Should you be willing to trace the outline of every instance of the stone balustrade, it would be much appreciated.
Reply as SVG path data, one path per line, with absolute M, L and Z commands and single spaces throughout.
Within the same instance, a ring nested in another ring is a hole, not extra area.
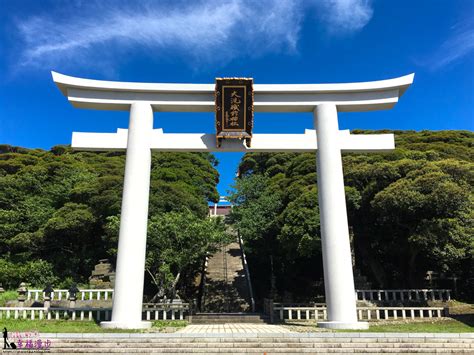
M 388 320 L 407 319 L 440 318 L 446 315 L 446 310 L 442 307 L 357 307 L 358 320 L 364 321 L 371 320 Z M 326 306 L 301 307 L 291 306 L 287 306 L 275 303 L 273 306 L 273 310 L 280 321 L 293 320 L 311 320 L 322 321 L 327 320 L 327 310 Z
M 273 310 L 277 315 L 279 320 L 309 320 L 313 319 L 319 321 L 327 320 L 327 310 L 326 306 L 308 307 L 285 306 L 281 304 L 279 305 L 274 305 Z
M 151 321 L 156 320 L 184 320 L 184 313 L 189 313 L 189 303 L 173 304 L 165 303 L 161 304 L 159 303 L 152 306 L 144 307 L 143 310 L 144 316 L 143 320 Z
M 380 320 L 382 319 L 387 320 L 408 319 L 439 318 L 448 315 L 444 307 L 358 307 L 357 310 L 359 320 Z
M 50 308 L 28 307 L 0 307 L 0 319 L 28 319 L 33 320 L 37 319 L 42 320 L 58 320 L 62 319 L 81 320 L 98 320 L 98 321 L 110 319 L 111 309 L 99 308 Z
M 114 291 L 113 289 L 83 289 L 78 292 L 76 296 L 78 300 L 112 300 Z M 53 291 L 51 300 L 68 300 L 69 296 L 69 291 L 66 289 L 59 289 Z M 37 289 L 27 290 L 27 299 L 30 300 L 32 299 L 36 301 L 44 298 L 44 291 Z
M 0 319 L 18 319 L 41 320 L 57 320 L 64 319 L 84 321 L 83 320 L 110 321 L 112 308 L 50 308 L 28 307 L 0 307 Z M 144 307 L 142 311 L 142 320 L 184 320 L 185 316 L 189 313 L 189 303 L 183 303 L 181 304 L 155 304 L 154 307 Z
M 451 300 L 451 289 L 370 289 L 368 290 L 356 290 L 356 299 L 364 301 L 408 301 L 406 300 L 423 301 L 434 300 L 447 301 Z

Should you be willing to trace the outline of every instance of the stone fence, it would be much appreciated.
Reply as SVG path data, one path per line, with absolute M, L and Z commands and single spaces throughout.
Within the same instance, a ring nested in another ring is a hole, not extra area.
M 33 320 L 37 319 L 42 320 L 58 320 L 62 319 L 81 320 L 94 320 L 101 321 L 110 320 L 111 309 L 101 308 L 51 308 L 29 307 L 0 307 L 0 319 L 28 319 Z
M 177 304 L 169 303 L 157 303 L 159 304 L 149 305 L 143 308 L 143 320 L 183 320 L 185 315 L 189 315 L 189 303 L 181 303 Z
M 388 320 L 407 319 L 440 318 L 448 314 L 443 307 L 357 307 L 358 320 Z M 275 318 L 281 321 L 292 320 L 318 320 L 322 321 L 327 320 L 327 309 L 325 306 L 315 307 L 297 307 L 275 306 L 273 309 Z
M 110 321 L 112 308 L 55 308 L 25 307 L 0 307 L 0 319 L 10 319 L 51 320 L 70 319 L 68 320 Z M 151 306 L 143 308 L 142 313 L 142 319 L 151 321 L 156 320 L 183 320 L 189 313 L 189 303 L 183 303 L 181 304 L 155 304 L 153 308 Z
M 358 320 L 384 320 L 438 318 L 449 315 L 447 308 L 439 307 L 357 307 Z M 292 320 L 318 320 L 322 321 L 327 320 L 327 309 L 325 304 L 316 304 L 309 306 L 304 306 L 293 304 L 274 303 L 270 300 L 264 299 L 264 313 L 270 316 L 270 322 Z
M 113 299 L 114 289 L 81 289 L 77 294 L 77 300 L 106 300 Z M 59 289 L 53 291 L 51 295 L 51 300 L 69 300 L 69 291 L 66 289 Z M 45 294 L 42 290 L 36 289 L 32 289 L 27 291 L 27 299 L 30 300 L 32 299 L 36 301 L 40 299 L 44 299 Z
M 405 300 L 425 301 L 432 300 L 447 301 L 451 300 L 451 289 L 370 289 L 368 290 L 356 290 L 356 294 L 357 300 L 370 301 L 407 301 Z
M 405 301 L 409 300 L 420 301 L 436 300 L 443 301 L 447 301 L 451 300 L 451 289 L 369 289 L 367 290 L 356 290 L 356 294 L 357 300 L 366 301 Z M 83 289 L 78 292 L 79 296 L 76 298 L 79 300 L 104 300 L 113 299 L 114 289 Z M 69 297 L 69 291 L 66 289 L 59 289 L 53 291 L 51 300 L 67 300 Z M 38 300 L 44 298 L 44 291 L 37 289 L 27 290 L 27 300 Z

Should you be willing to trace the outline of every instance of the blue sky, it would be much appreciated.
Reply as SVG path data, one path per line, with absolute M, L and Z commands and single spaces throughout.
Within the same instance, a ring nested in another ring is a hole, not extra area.
M 215 77 L 230 76 L 254 77 L 255 83 L 319 83 L 382 80 L 415 72 L 415 82 L 392 111 L 339 114 L 340 128 L 345 129 L 474 129 L 474 0 L 258 0 L 163 1 L 25 0 L 0 0 L 0 143 L 46 149 L 58 144 L 69 144 L 72 131 L 109 132 L 128 126 L 127 112 L 110 112 L 74 109 L 54 86 L 50 76 L 51 70 L 73 76 L 109 80 L 153 82 L 212 83 Z M 193 114 L 155 113 L 155 128 L 162 127 L 165 132 L 214 132 L 214 114 Z M 311 114 L 256 114 L 254 132 L 261 133 L 279 132 L 302 133 L 305 128 L 313 128 Z M 221 176 L 219 191 L 224 195 L 231 184 L 241 154 L 231 153 L 217 154 Z

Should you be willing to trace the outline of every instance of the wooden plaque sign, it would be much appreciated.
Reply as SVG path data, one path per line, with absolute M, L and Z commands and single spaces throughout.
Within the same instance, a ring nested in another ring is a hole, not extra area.
M 253 123 L 253 78 L 216 78 L 215 95 L 216 131 L 217 147 L 221 147 L 221 140 L 230 138 L 237 139 L 245 139 L 247 147 L 250 147 L 251 143 Z

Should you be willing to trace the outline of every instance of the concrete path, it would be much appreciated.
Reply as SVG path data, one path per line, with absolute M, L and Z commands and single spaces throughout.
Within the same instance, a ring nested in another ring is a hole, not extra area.
M 189 325 L 183 328 L 175 333 L 200 334 L 241 334 L 264 333 L 276 334 L 287 333 L 294 333 L 289 330 L 283 327 L 275 325 L 261 324 L 235 323 L 231 323 L 227 324 L 213 324 Z

